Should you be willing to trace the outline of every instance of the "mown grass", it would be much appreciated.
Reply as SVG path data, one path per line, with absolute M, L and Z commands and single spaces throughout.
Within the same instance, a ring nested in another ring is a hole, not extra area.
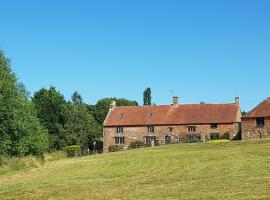
M 179 144 L 143 149 L 78 158 L 70 159 L 65 159 L 49 162 L 43 166 L 37 168 L 20 171 L 0 176 L 0 199 L 101 199 L 195 199 L 270 199 L 270 140 L 262 140 L 264 141 L 197 144 L 191 144 L 183 145 Z

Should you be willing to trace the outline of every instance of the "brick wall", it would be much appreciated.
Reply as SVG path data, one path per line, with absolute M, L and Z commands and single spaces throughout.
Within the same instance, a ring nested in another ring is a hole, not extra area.
M 257 127 L 256 124 L 256 118 L 246 118 L 248 119 L 243 118 L 242 121 L 242 139 L 245 140 L 257 139 L 270 138 L 270 118 L 265 118 L 265 125 L 262 127 Z
M 104 136 L 104 151 L 108 151 L 108 150 L 111 145 L 115 145 L 115 137 L 125 137 L 125 142 L 124 147 L 128 147 L 131 142 L 138 141 L 145 141 L 145 136 L 155 136 L 161 143 L 165 143 L 165 138 L 167 135 L 171 136 L 172 141 L 174 141 L 181 137 L 185 137 L 188 133 L 188 129 L 186 125 L 181 125 L 177 126 L 155 126 L 155 133 L 148 133 L 146 126 L 124 127 L 124 133 L 116 133 L 116 127 L 105 127 L 103 132 Z M 221 138 L 228 135 L 229 139 L 233 139 L 239 132 L 239 123 L 232 124 L 218 124 L 218 128 L 212 129 L 209 124 L 200 125 L 196 125 L 196 132 L 195 134 L 199 135 L 204 134 L 210 140 L 210 133 L 219 133 Z

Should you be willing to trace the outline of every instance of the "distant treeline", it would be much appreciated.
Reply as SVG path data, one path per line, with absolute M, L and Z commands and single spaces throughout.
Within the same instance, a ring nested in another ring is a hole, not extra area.
M 61 93 L 53 85 L 49 88 L 42 88 L 31 97 L 23 85 L 18 80 L 14 72 L 12 72 L 10 62 L 1 50 L 0 55 L 0 156 L 21 156 L 32 155 L 41 156 L 46 152 L 61 150 L 67 146 L 78 145 L 81 147 L 83 152 L 93 151 L 97 142 L 102 142 L 102 124 L 109 110 L 110 98 L 101 99 L 94 105 L 89 105 L 83 101 L 82 96 L 76 91 L 71 95 L 71 100 L 67 101 Z M 119 99 L 115 98 L 117 106 L 134 106 L 139 104 L 136 102 L 121 98 Z

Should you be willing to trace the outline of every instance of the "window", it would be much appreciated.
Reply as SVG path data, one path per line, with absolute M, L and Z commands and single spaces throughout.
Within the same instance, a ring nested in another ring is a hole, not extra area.
M 217 129 L 218 128 L 218 124 L 214 123 L 213 123 L 209 126 L 211 126 L 211 129 Z
M 170 133 L 172 133 L 173 132 L 173 128 L 171 126 L 169 129 Z
M 220 139 L 219 133 L 211 133 L 210 136 L 211 141 L 212 140 L 216 140 Z
M 154 126 L 147 126 L 148 133 L 154 133 Z
M 259 127 L 261 127 L 265 125 L 265 123 L 264 118 L 257 118 L 256 121 L 256 125 Z
M 153 114 L 151 111 L 148 116 L 150 117 L 148 118 L 152 118 Z
M 124 117 L 124 113 L 121 113 L 120 115 L 120 119 L 123 119 Z
M 121 126 L 117 127 L 116 128 L 116 132 L 119 133 L 123 133 L 123 127 Z
M 189 133 L 193 133 L 196 132 L 196 126 L 188 126 L 188 131 Z
M 120 145 L 125 144 L 125 138 L 123 137 L 115 137 L 115 144 Z

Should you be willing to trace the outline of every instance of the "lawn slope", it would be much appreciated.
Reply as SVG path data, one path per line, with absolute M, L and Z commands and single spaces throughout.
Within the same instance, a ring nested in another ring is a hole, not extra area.
M 0 176 L 0 199 L 112 199 L 214 199 L 270 199 L 270 140 L 265 140 L 256 142 L 236 142 L 217 144 L 210 144 L 172 145 L 115 153 L 72 159 L 67 159 L 51 162 L 42 167 L 13 173 Z

